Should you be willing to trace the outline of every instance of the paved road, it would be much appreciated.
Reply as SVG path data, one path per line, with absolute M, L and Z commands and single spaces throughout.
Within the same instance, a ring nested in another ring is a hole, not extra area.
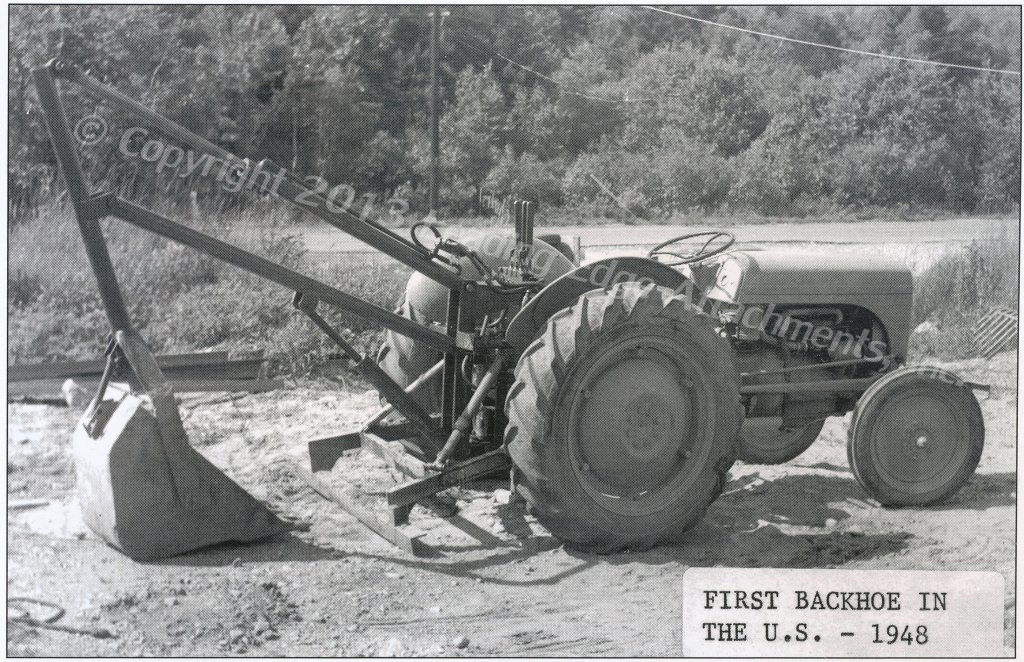
M 854 223 L 784 223 L 735 226 L 727 229 L 734 234 L 741 245 L 756 243 L 898 244 L 964 244 L 976 239 L 1005 236 L 1013 240 L 1018 226 L 1017 219 L 960 219 L 954 220 L 908 222 L 898 221 L 870 221 Z M 584 247 L 633 247 L 650 246 L 679 234 L 717 229 L 711 226 L 649 225 L 619 225 L 615 226 L 539 227 L 536 234 L 559 233 L 565 236 L 579 236 Z M 329 253 L 370 250 L 366 245 L 328 226 L 312 225 L 304 233 L 307 246 L 312 252 Z M 446 233 L 454 236 L 465 235 L 481 231 L 475 228 L 453 227 Z

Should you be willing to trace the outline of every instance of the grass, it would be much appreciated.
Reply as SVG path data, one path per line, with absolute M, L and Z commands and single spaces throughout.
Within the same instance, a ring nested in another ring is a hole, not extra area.
M 949 358 L 965 358 L 976 355 L 978 349 L 974 345 L 971 328 L 991 308 L 1001 306 L 1017 310 L 1019 293 L 1019 231 L 1015 228 L 972 243 L 963 250 L 949 253 L 940 258 L 915 279 L 915 292 L 912 316 L 914 326 L 926 323 L 926 330 L 913 336 L 911 354 Z
M 263 349 L 277 372 L 314 375 L 336 348 L 308 319 L 291 306 L 291 291 L 188 248 L 167 241 L 117 221 L 107 221 L 104 228 L 120 286 L 134 321 L 155 353 L 225 348 L 235 354 Z M 71 211 L 63 206 L 55 206 L 9 229 L 8 361 L 18 363 L 94 358 L 102 353 L 109 329 Z M 189 223 L 202 230 L 389 309 L 394 308 L 410 271 L 388 259 L 350 258 L 336 265 L 311 261 L 301 240 L 251 211 L 210 222 Z M 381 334 L 365 320 L 333 311 L 324 305 L 320 311 L 360 349 L 373 352 Z M 263 228 L 240 234 L 224 229 L 232 227 Z

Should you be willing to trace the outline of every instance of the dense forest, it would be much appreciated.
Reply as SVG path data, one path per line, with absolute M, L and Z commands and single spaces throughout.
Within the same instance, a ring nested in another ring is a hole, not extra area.
M 645 217 L 732 212 L 800 216 L 869 209 L 936 210 L 952 213 L 1014 212 L 1020 207 L 1021 76 L 903 62 L 776 40 L 693 21 L 638 6 L 453 6 L 442 9 L 440 56 L 442 211 L 449 216 L 485 214 L 487 197 L 529 196 L 547 206 Z M 365 194 L 408 199 L 413 214 L 425 213 L 429 154 L 429 6 L 34 6 L 10 7 L 9 115 L 10 119 L 9 217 L 14 220 L 60 193 L 30 71 L 57 54 L 240 156 L 270 158 L 302 175 L 317 175 Z M 1021 13 L 1019 7 L 698 7 L 669 8 L 683 14 L 746 29 L 870 52 L 1002 70 L 1021 70 Z M 153 193 L 179 199 L 194 188 L 201 204 L 219 208 L 245 203 L 213 182 L 178 176 L 118 155 L 116 139 L 84 150 L 94 179 L 136 198 Z M 97 113 L 116 131 L 132 121 L 71 92 L 70 120 Z

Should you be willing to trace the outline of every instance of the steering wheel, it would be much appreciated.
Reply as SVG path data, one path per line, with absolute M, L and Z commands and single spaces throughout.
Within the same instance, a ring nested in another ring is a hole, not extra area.
M 662 256 L 674 258 L 674 261 L 657 260 L 667 266 L 677 266 L 694 263 L 722 253 L 732 246 L 736 239 L 731 233 L 723 231 L 708 231 L 688 234 L 676 237 L 657 245 L 649 251 L 648 255 L 652 260 Z M 695 250 L 684 252 L 679 252 L 674 248 L 677 244 L 704 237 L 708 238 Z M 666 250 L 671 247 L 675 250 Z

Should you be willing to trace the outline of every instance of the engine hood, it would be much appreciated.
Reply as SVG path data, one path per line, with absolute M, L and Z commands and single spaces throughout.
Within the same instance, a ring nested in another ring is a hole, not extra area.
M 897 260 L 886 256 L 854 253 L 839 253 L 826 249 L 738 250 L 727 254 L 719 260 L 718 277 L 713 288 L 718 298 L 751 302 L 773 300 L 777 297 L 825 297 L 859 295 L 881 296 L 912 295 L 913 289 L 910 269 Z

